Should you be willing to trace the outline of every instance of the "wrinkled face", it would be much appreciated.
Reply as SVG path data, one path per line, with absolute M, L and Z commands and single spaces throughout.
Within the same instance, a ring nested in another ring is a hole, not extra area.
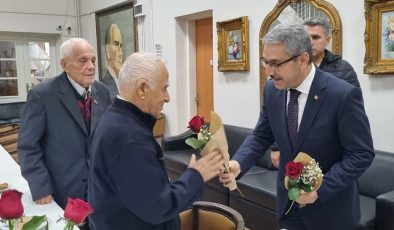
M 167 90 L 169 86 L 168 76 L 168 72 L 164 64 L 162 69 L 158 74 L 157 80 L 153 83 L 147 86 L 147 93 L 145 103 L 145 107 L 146 111 L 144 111 L 156 117 L 159 117 L 163 108 L 165 102 L 166 103 L 170 101 L 170 99 L 169 94 Z
M 308 55 L 306 53 L 293 57 L 289 56 L 284 45 L 276 44 L 272 44 L 268 45 L 265 45 L 263 51 L 263 60 L 266 64 L 265 73 L 267 76 L 271 76 L 276 88 L 280 90 L 290 88 L 294 88 L 298 86 L 303 80 L 301 69 L 302 62 L 301 64 L 300 58 L 304 55 Z
M 323 27 L 321 26 L 304 26 L 304 27 L 309 34 L 311 38 L 312 48 L 312 53 L 313 57 L 316 57 L 322 55 L 325 49 L 329 44 L 331 39 L 331 37 L 325 34 L 325 31 Z
M 77 83 L 83 87 L 87 88 L 89 85 L 93 84 L 95 76 L 95 68 L 96 56 L 94 51 L 90 44 L 86 43 L 77 43 L 73 48 L 70 56 L 65 58 L 61 60 L 62 67 L 67 74 Z
M 107 62 L 109 66 L 113 69 L 117 76 L 118 76 L 122 63 L 122 56 L 123 58 L 122 50 L 123 46 L 121 34 L 119 29 L 116 25 L 111 27 L 111 36 L 110 43 L 106 46 L 107 58 Z

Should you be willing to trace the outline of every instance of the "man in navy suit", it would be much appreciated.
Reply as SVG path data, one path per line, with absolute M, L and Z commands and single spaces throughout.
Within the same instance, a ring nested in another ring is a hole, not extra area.
M 266 69 L 266 74 L 271 76 L 271 80 L 267 83 L 264 93 L 264 104 L 257 124 L 251 135 L 247 137 L 233 158 L 230 162 L 231 174 L 220 173 L 220 181 L 225 184 L 233 177 L 241 177 L 255 164 L 275 140 L 281 150 L 277 181 L 277 210 L 279 218 L 280 227 L 290 230 L 306 229 L 311 230 L 350 230 L 356 227 L 360 218 L 360 212 L 357 179 L 370 165 L 374 157 L 373 145 L 368 120 L 364 110 L 362 95 L 360 88 L 354 86 L 328 73 L 321 71 L 311 63 L 312 51 L 310 38 L 302 25 L 280 24 L 270 31 L 263 39 L 264 46 L 262 62 Z M 286 188 L 284 186 L 285 166 L 287 162 L 292 161 L 299 152 L 304 152 L 308 154 L 318 162 L 324 174 L 323 184 L 318 191 L 302 194 L 296 202 L 300 204 L 307 204 L 302 209 L 296 204 L 287 215 L 283 214 L 290 206 Z M 290 139 L 292 125 L 287 125 L 287 119 L 294 115 L 289 116 L 288 111 L 290 92 L 295 90 L 300 92 L 298 99 L 295 137 Z
M 64 71 L 63 73 L 34 87 L 29 93 L 22 118 L 18 142 L 18 149 L 21 171 L 28 183 L 31 191 L 33 200 L 38 204 L 48 204 L 54 199 L 60 207 L 64 208 L 68 197 L 86 199 L 87 189 L 88 166 L 87 161 L 89 149 L 89 137 L 100 117 L 110 102 L 109 92 L 103 84 L 95 80 L 95 67 L 96 57 L 94 49 L 85 39 L 77 38 L 71 38 L 63 43 L 60 48 L 61 58 L 61 65 Z

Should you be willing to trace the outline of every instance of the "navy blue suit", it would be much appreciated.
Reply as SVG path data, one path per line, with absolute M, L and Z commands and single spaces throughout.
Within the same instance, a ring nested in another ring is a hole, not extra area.
M 373 145 L 368 120 L 364 110 L 361 89 L 316 68 L 315 76 L 310 89 L 294 148 L 292 150 L 288 134 L 286 118 L 286 100 L 287 94 L 286 90 L 277 90 L 271 80 L 267 83 L 264 94 L 264 104 L 257 124 L 252 134 L 247 137 L 233 158 L 241 164 L 241 177 L 263 155 L 275 139 L 281 151 L 277 182 L 277 209 L 279 216 L 283 216 L 289 202 L 284 183 L 284 167 L 286 163 L 293 160 L 299 151 L 307 153 L 318 162 L 324 173 L 324 181 L 318 192 L 318 199 L 314 204 L 310 204 L 300 210 L 301 217 L 304 224 L 308 229 L 331 230 L 351 230 L 359 223 L 360 212 L 357 179 L 370 165 L 374 157 Z
M 204 185 L 203 178 L 196 169 L 187 168 L 184 174 L 174 182 L 170 182 L 167 174 L 162 151 L 153 134 L 153 129 L 156 119 L 149 114 L 143 112 L 131 103 L 115 98 L 114 102 L 104 114 L 92 137 L 91 166 L 89 174 L 88 193 L 88 199 L 95 211 L 89 217 L 91 229 L 98 230 L 114 229 L 118 230 L 127 229 L 150 230 L 176 230 L 180 228 L 179 213 L 202 196 Z

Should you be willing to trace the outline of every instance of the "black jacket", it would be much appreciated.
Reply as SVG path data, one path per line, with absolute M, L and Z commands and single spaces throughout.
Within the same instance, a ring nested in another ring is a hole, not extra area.
M 322 70 L 333 74 L 337 77 L 346 81 L 354 85 L 355 86 L 360 87 L 359 81 L 358 81 L 356 72 L 354 70 L 352 66 L 346 61 L 341 58 L 341 56 L 333 54 L 333 53 L 327 50 L 325 50 L 325 55 L 319 67 Z

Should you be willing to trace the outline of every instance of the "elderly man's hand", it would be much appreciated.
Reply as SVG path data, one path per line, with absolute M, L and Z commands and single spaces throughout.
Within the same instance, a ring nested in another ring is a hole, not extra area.
M 40 205 L 47 204 L 51 203 L 53 199 L 52 195 L 47 195 L 49 196 L 46 196 L 36 200 L 35 203 Z
M 219 151 L 215 150 L 211 152 L 202 157 L 198 160 L 196 162 L 196 156 L 193 154 L 191 158 L 189 163 L 189 167 L 195 169 L 200 173 L 203 178 L 204 182 L 208 181 L 215 177 L 219 174 L 221 168 L 224 163 L 224 160 L 221 153 Z
M 229 163 L 229 165 L 230 173 L 225 173 L 224 167 L 221 168 L 221 171 L 219 175 L 219 181 L 224 185 L 222 186 L 228 187 L 229 182 L 234 178 L 235 178 L 239 175 L 241 171 L 240 166 L 238 162 L 234 160 L 230 160 Z

